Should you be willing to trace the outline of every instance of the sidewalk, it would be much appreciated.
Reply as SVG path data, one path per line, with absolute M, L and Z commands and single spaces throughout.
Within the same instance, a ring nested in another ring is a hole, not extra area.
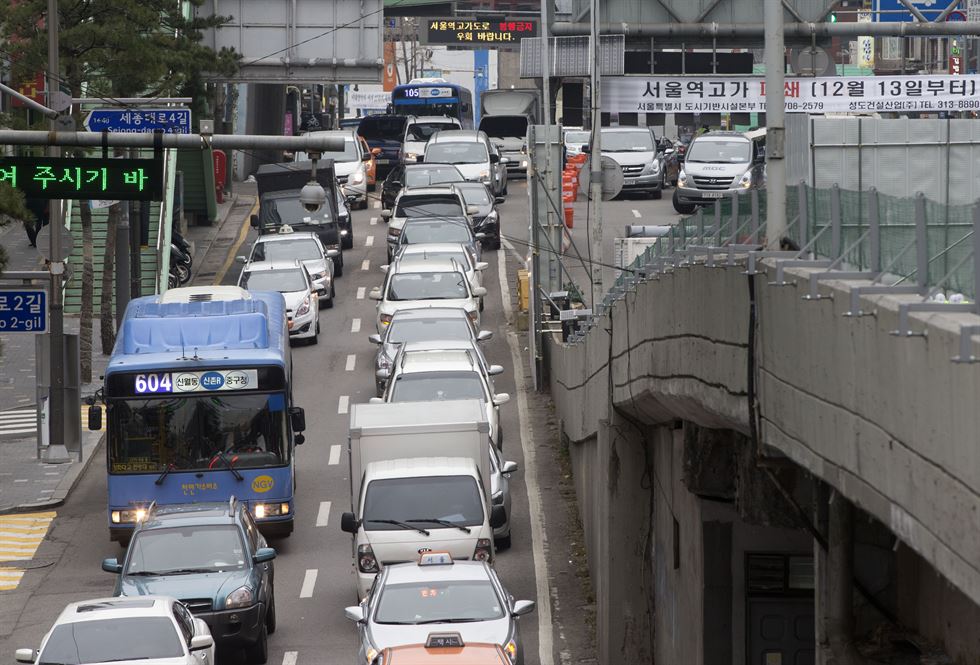
M 87 407 L 84 403 L 65 407 L 79 409 L 82 417 L 82 460 L 58 464 L 47 464 L 37 459 L 36 392 L 37 385 L 34 334 L 0 334 L 0 514 L 54 507 L 62 504 L 90 462 L 101 455 L 102 432 L 92 432 L 87 429 Z M 248 216 L 255 202 L 254 185 L 235 184 L 245 192 L 228 194 L 225 203 L 218 205 L 218 219 L 213 226 L 191 227 L 186 237 L 195 245 L 194 272 L 191 283 L 211 284 L 233 263 L 233 256 L 228 255 L 237 250 L 248 226 Z M 29 245 L 26 233 L 20 224 L 12 224 L 0 230 L 0 245 L 6 249 L 8 256 L 7 270 L 38 270 L 43 263 L 37 250 Z M 100 386 L 108 357 L 101 354 L 99 338 L 99 321 L 96 317 L 93 321 L 93 382 L 82 386 L 82 398 L 92 395 Z M 78 316 L 65 316 L 65 332 L 77 333 L 79 328 Z M 0 282 L 0 286 L 15 287 L 15 282 Z

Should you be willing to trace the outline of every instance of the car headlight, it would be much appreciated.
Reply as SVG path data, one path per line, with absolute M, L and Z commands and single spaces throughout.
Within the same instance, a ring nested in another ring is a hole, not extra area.
M 225 609 L 231 609 L 251 606 L 254 602 L 254 594 L 250 588 L 243 586 L 231 592 L 225 599 Z
M 484 218 L 482 225 L 490 224 L 494 224 L 498 223 L 498 218 L 499 216 L 497 211 L 493 210 Z
M 645 165 L 642 172 L 645 174 L 655 174 L 659 172 L 659 163 L 656 159 L 654 161 Z
M 752 175 L 751 171 L 746 171 L 742 176 L 739 181 L 738 186 L 744 189 L 748 189 L 752 183 Z
M 484 170 L 479 173 L 479 178 L 484 181 L 489 180 L 489 172 L 488 170 Z
M 323 279 L 328 274 L 325 272 L 318 272 L 320 273 L 315 273 L 311 275 L 311 277 L 314 281 Z
M 405 155 L 405 160 L 408 161 L 413 161 L 417 160 L 418 154 L 419 153 L 413 152 L 406 152 Z
M 678 175 L 677 183 L 679 187 L 687 187 L 688 184 L 687 179 L 687 175 L 682 169 Z
M 389 325 L 392 319 L 392 315 L 383 313 L 379 315 L 379 320 L 382 326 L 386 326 Z
M 381 355 L 378 360 L 377 365 L 378 369 L 391 369 L 391 359 L 386 355 Z
M 350 178 L 351 184 L 358 185 L 364 182 L 365 178 L 364 170 L 358 169 Z
M 526 160 L 521 160 L 520 164 L 521 168 L 526 168 L 528 165 L 528 161 Z
M 469 318 L 473 324 L 477 323 L 479 318 L 479 314 L 477 310 L 473 309 L 475 310 L 467 312 Z M 387 325 L 384 321 L 381 322 Z M 390 317 L 388 317 L 390 322 Z
M 310 312 L 311 300 L 309 296 L 307 296 L 299 307 L 296 312 L 296 316 L 302 316 Z
M 397 239 L 400 236 L 402 229 L 400 228 L 389 226 L 388 229 L 388 236 L 393 239 Z
M 368 665 L 371 665 L 378 654 L 378 651 L 373 647 L 367 649 L 366 654 L 366 660 Z
M 289 515 L 290 510 L 289 503 L 284 501 L 283 503 L 257 503 L 252 506 L 254 516 L 258 519 L 262 519 L 266 517 Z

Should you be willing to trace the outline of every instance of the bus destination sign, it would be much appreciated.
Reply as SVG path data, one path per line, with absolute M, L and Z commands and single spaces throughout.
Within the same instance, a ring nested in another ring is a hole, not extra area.
M 256 369 L 214 370 L 134 374 L 133 379 L 133 393 L 138 395 L 241 390 L 254 390 L 258 388 L 258 373 Z
M 117 159 L 77 157 L 0 157 L 0 181 L 24 193 L 27 198 L 46 199 L 135 200 L 162 200 L 163 189 L 162 172 L 162 158 L 138 159 L 121 158 Z

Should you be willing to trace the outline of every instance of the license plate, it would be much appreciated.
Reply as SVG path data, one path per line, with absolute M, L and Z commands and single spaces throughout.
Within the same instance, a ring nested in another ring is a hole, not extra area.
M 384 165 L 391 163 L 391 160 L 387 159 L 376 159 L 376 163 L 379 164 L 386 164 Z
M 711 191 L 707 192 L 703 192 L 703 197 L 710 199 L 720 199 L 725 196 L 725 192 L 719 191 Z

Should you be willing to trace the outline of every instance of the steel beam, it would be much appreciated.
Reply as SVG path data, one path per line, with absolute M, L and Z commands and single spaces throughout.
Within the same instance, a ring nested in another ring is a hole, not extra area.
M 299 136 L 247 135 L 223 135 L 108 133 L 106 139 L 108 147 L 145 148 L 154 148 L 158 139 L 162 148 L 206 149 L 252 149 L 256 150 L 271 149 L 308 151 L 338 152 L 343 150 L 343 138 L 312 135 Z M 102 148 L 104 135 L 100 132 L 75 132 L 0 130 L 0 144 L 17 145 Z
M 785 38 L 816 38 L 874 36 L 980 36 L 980 22 L 966 22 L 957 21 L 938 23 L 933 22 L 827 23 L 803 22 L 784 23 L 783 34 Z M 762 38 L 765 32 L 763 23 L 603 23 L 600 30 L 602 35 L 624 35 L 628 37 L 638 37 L 702 39 L 706 41 L 721 39 Z M 582 22 L 558 22 L 552 25 L 552 36 L 580 36 L 589 34 L 589 24 Z

